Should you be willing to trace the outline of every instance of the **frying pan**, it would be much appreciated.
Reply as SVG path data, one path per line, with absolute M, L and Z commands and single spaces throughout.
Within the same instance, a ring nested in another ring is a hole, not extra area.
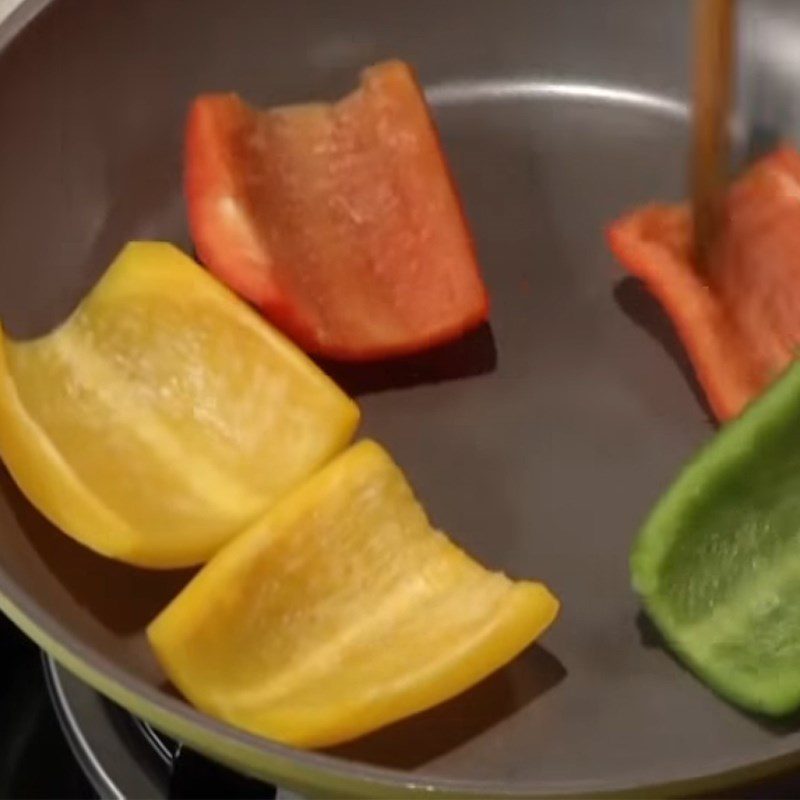
M 145 644 L 143 629 L 191 575 L 140 571 L 92 555 L 55 530 L 23 499 L 4 472 L 0 478 L 0 607 L 36 641 L 86 682 L 177 738 L 229 765 L 313 795 L 380 796 L 438 792 L 458 796 L 540 796 L 695 792 L 787 766 L 800 748 L 800 735 L 792 723 L 768 724 L 725 705 L 670 657 L 629 590 L 627 554 L 638 525 L 685 459 L 714 432 L 686 361 L 667 321 L 639 284 L 622 276 L 604 247 L 602 227 L 619 213 L 648 199 L 682 197 L 687 129 L 689 3 L 682 0 L 439 0 L 422 3 L 363 0 L 172 0 L 22 0 L 0 25 L 0 315 L 15 336 L 40 334 L 65 316 L 129 238 L 164 238 L 190 249 L 180 185 L 182 129 L 188 102 L 200 91 L 236 90 L 258 105 L 337 97 L 352 87 L 361 66 L 395 55 L 414 63 L 427 90 L 473 229 L 493 303 L 492 324 L 442 350 L 389 364 L 345 368 L 324 365 L 364 407 L 364 433 L 382 440 L 404 467 L 436 523 L 492 568 L 545 580 L 563 600 L 563 614 L 552 632 L 508 667 L 455 701 L 331 752 L 305 753 L 246 735 L 193 710 L 170 689 Z M 760 1 L 742 6 L 743 54 L 737 146 L 742 157 L 795 128 L 800 65 L 793 57 L 800 32 L 797 4 Z

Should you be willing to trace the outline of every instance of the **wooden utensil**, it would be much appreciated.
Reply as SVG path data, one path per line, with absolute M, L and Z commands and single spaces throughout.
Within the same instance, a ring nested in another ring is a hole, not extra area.
M 694 236 L 695 262 L 699 270 L 706 271 L 711 250 L 723 224 L 723 210 L 729 160 L 728 122 L 733 80 L 735 16 L 735 0 L 695 0 L 694 41 L 694 78 L 693 133 L 690 174 Z

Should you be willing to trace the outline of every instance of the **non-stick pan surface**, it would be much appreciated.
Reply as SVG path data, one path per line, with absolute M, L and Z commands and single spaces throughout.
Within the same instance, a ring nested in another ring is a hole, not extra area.
M 143 627 L 189 577 L 133 570 L 94 556 L 49 526 L 24 500 L 4 473 L 0 479 L 0 589 L 3 609 L 72 670 L 175 735 L 237 766 L 306 790 L 391 795 L 417 787 L 484 796 L 681 790 L 774 768 L 800 748 L 800 736 L 791 725 L 774 727 L 740 713 L 715 697 L 667 654 L 629 589 L 628 550 L 640 521 L 682 463 L 713 431 L 673 332 L 641 285 L 622 276 L 604 246 L 603 227 L 613 216 L 649 198 L 681 196 L 687 125 L 688 4 L 682 0 L 537 0 L 397 2 L 368 0 L 124 0 L 27 0 L 0 26 L 0 316 L 13 335 L 39 334 L 65 316 L 129 238 L 163 238 L 190 247 L 180 185 L 182 128 L 188 103 L 197 92 L 231 89 L 262 105 L 331 97 L 350 89 L 363 65 L 394 55 L 414 63 L 426 87 L 472 224 L 493 303 L 491 326 L 446 349 L 396 364 L 331 370 L 363 404 L 366 432 L 381 439 L 396 455 L 438 524 L 488 565 L 546 581 L 563 600 L 563 615 L 544 640 L 496 676 L 447 705 L 330 753 L 305 754 L 242 735 L 193 711 L 167 687 L 144 642 Z M 758 3 L 763 13 L 780 13 L 792 4 Z M 790 18 L 779 26 L 791 38 Z

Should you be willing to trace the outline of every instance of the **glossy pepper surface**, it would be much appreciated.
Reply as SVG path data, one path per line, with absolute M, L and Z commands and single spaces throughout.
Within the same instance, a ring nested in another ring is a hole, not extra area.
M 366 440 L 344 452 L 223 549 L 149 627 L 149 639 L 172 682 L 201 710 L 254 733 L 301 747 L 320 747 L 347 740 L 431 706 L 461 692 L 513 658 L 552 623 L 559 603 L 542 584 L 513 580 L 485 569 L 430 525 L 399 468 L 377 444 Z
M 229 286 L 260 308 L 266 316 L 309 352 L 343 360 L 370 360 L 419 351 L 456 338 L 488 318 L 488 300 L 460 203 L 432 117 L 410 67 L 396 60 L 365 69 L 359 89 L 338 102 L 255 109 L 234 94 L 202 95 L 192 105 L 186 131 L 185 179 L 190 225 L 199 258 Z
M 349 443 L 359 417 L 358 408 L 305 355 L 192 260 L 170 244 L 141 242 L 128 245 L 69 319 L 50 334 L 30 342 L 0 338 L 0 454 L 18 485 L 39 510 L 66 533 L 98 552 L 136 565 L 165 568 L 191 565 L 208 559 L 224 542 Z
M 727 199 L 724 231 L 704 275 L 700 274 L 691 260 L 691 222 L 687 207 L 655 205 L 640 209 L 614 223 L 608 232 L 611 248 L 626 269 L 643 280 L 669 314 L 687 350 L 716 417 L 723 421 L 735 416 L 785 370 L 795 356 L 800 340 L 800 153 L 786 145 L 751 166 L 730 188 Z

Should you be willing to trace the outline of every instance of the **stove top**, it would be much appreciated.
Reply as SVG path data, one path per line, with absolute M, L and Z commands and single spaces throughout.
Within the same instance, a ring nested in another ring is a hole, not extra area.
M 153 730 L 54 664 L 0 615 L 0 709 L 0 798 L 62 798 L 66 800 L 144 798 L 262 798 L 266 800 L 301 800 L 296 794 L 242 776 L 216 764 Z
M 108 700 L 58 666 L 48 656 L 43 656 L 44 678 L 55 712 L 72 753 L 97 794 L 103 798 L 266 798 L 278 800 L 301 800 L 298 795 L 240 775 L 213 762 L 170 739 Z
M 0 798 L 35 798 L 58 797 L 70 800 L 97 796 L 83 772 L 72 755 L 63 735 L 44 683 L 39 651 L 0 614 L 0 710 Z
M 231 772 L 165 737 L 109 701 L 54 664 L 0 615 L 0 737 L 0 798 L 63 798 L 69 800 L 96 798 L 220 798 L 274 798 L 278 800 L 300 800 L 297 795 Z M 782 776 L 724 794 L 724 798 L 800 798 L 800 773 Z

